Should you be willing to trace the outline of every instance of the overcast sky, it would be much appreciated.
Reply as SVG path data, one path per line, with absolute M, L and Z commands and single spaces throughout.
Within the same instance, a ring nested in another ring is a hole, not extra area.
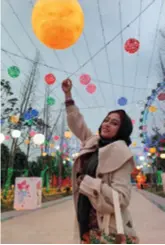
M 162 42 L 158 30 L 165 28 L 165 4 L 163 5 L 164 0 L 121 0 L 121 23 L 123 28 L 129 24 L 140 12 L 140 6 L 142 6 L 142 10 L 148 5 L 153 2 L 153 4 L 135 21 L 120 35 L 96 56 L 81 69 L 72 78 L 74 86 L 73 92 L 73 96 L 77 104 L 81 108 L 104 106 L 102 108 L 84 109 L 81 110 L 89 127 L 95 132 L 108 111 L 121 107 L 116 102 L 122 95 L 128 99 L 128 105 L 123 107 L 136 122 L 132 136 L 134 141 L 140 146 L 139 132 L 138 129 L 141 109 L 136 106 L 136 103 L 141 100 L 146 101 L 146 97 L 150 95 L 151 91 L 161 79 L 158 70 L 158 51 Z M 42 58 L 41 62 L 58 69 L 52 69 L 39 65 L 39 78 L 37 84 L 37 100 L 35 104 L 35 108 L 41 110 L 43 106 L 45 87 L 44 76 L 49 73 L 53 73 L 57 79 L 57 83 L 53 85 L 54 91 L 52 94 L 56 99 L 56 104 L 53 109 L 59 109 L 64 99 L 60 86 L 61 81 L 66 78 L 67 74 L 61 71 L 68 71 L 68 73 L 72 73 L 78 69 L 79 65 L 84 63 L 102 47 L 104 46 L 103 31 L 105 34 L 106 43 L 121 31 L 120 22 L 119 0 L 81 0 L 79 1 L 83 9 L 85 17 L 85 24 L 84 33 L 76 44 L 72 47 L 66 50 L 58 51 L 54 51 L 41 44 L 32 31 L 31 22 L 32 4 L 35 0 L 2 0 L 2 48 L 8 51 L 23 57 L 21 58 L 2 52 L 2 78 L 8 79 L 11 83 L 15 94 L 19 96 L 20 87 L 25 80 L 25 75 L 30 73 L 31 64 L 26 58 L 34 59 L 36 50 L 39 49 Z M 125 52 L 122 44 L 121 37 L 125 41 L 130 38 L 137 38 L 140 42 L 140 49 L 138 53 L 131 55 Z M 96 93 L 92 95 L 88 94 L 83 86 L 79 81 L 79 76 L 83 73 L 88 73 L 97 87 Z M 19 66 L 21 73 L 19 77 L 13 80 L 7 73 L 7 68 L 16 64 Z M 108 52 L 109 62 L 107 62 L 106 50 Z M 149 115 L 149 123 L 152 123 L 152 117 Z M 110 67 L 112 80 L 109 74 L 109 66 Z M 52 113 L 52 120 L 57 116 Z M 98 13 L 101 12 L 101 21 Z M 103 30 L 101 27 L 102 20 L 103 26 Z M 123 67 L 124 69 L 124 80 L 123 77 Z M 122 56 L 124 61 L 122 64 Z

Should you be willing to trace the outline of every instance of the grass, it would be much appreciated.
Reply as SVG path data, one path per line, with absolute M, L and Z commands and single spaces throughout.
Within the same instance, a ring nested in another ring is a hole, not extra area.
M 164 194 L 163 187 L 161 186 L 156 186 L 158 187 L 154 186 L 152 187 L 150 187 L 146 189 L 145 190 L 152 193 L 164 198 L 165 198 L 165 192 Z

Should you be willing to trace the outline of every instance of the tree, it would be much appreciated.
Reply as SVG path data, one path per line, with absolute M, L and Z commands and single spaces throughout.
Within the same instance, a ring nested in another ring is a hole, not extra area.
M 9 162 L 9 149 L 5 144 L 1 144 L 1 183 L 2 187 L 4 183 L 5 183 L 7 175 L 7 170 Z

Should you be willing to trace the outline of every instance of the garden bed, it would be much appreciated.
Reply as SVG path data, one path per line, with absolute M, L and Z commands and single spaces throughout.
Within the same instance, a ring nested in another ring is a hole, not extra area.
M 154 187 L 150 187 L 145 189 L 147 191 L 157 195 L 161 197 L 165 198 L 165 194 L 163 190 L 163 187 L 162 186 L 158 186 L 156 187 L 155 185 Z

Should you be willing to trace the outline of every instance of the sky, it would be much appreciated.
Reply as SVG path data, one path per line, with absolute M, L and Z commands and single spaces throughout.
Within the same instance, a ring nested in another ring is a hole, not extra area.
M 15 95 L 19 97 L 21 87 L 30 71 L 32 65 L 26 58 L 34 60 L 36 54 L 36 50 L 39 50 L 41 57 L 40 63 L 48 66 L 38 65 L 38 71 L 37 88 L 35 92 L 35 108 L 41 111 L 43 107 L 44 101 L 45 87 L 44 76 L 49 73 L 53 73 L 58 81 L 50 88 L 54 91 L 50 95 L 56 98 L 56 103 L 52 111 L 51 116 L 52 124 L 57 116 L 57 111 L 61 106 L 64 101 L 64 96 L 61 90 L 61 84 L 62 80 L 67 78 L 67 75 L 73 73 L 89 59 L 90 61 L 73 76 L 71 78 L 73 82 L 73 97 L 77 105 L 81 111 L 89 128 L 95 133 L 107 113 L 112 110 L 121 108 L 126 110 L 131 118 L 135 120 L 134 130 L 132 136 L 132 140 L 137 143 L 137 147 L 141 147 L 141 140 L 139 137 L 139 121 L 142 109 L 137 105 L 139 101 L 146 101 L 151 92 L 162 80 L 159 68 L 159 61 L 158 57 L 159 51 L 163 44 L 159 31 L 165 29 L 165 0 L 122 0 L 118 0 L 114 1 L 110 0 L 80 0 L 79 2 L 83 10 L 85 19 L 85 25 L 83 33 L 77 43 L 68 49 L 62 50 L 53 50 L 45 46 L 37 39 L 32 30 L 31 19 L 32 10 L 35 0 L 2 0 L 1 30 L 2 34 L 1 48 L 7 51 L 1 53 L 2 62 L 1 67 L 1 77 L 10 81 Z M 88 94 L 79 80 L 80 75 L 85 73 L 90 75 L 97 88 L 94 94 Z M 124 43 L 130 38 L 137 38 L 140 42 L 140 48 L 138 52 L 134 54 L 127 53 L 124 49 Z M 7 68 L 16 64 L 21 72 L 19 77 L 14 79 L 10 77 L 7 72 Z M 128 101 L 128 105 L 120 107 L 117 102 L 120 97 L 126 97 Z M 110 40 L 114 40 L 99 52 L 94 58 L 90 59 L 99 50 Z M 149 114 L 147 123 L 151 126 L 153 122 L 152 116 Z M 148 5 L 151 5 L 137 19 L 130 24 Z M 158 109 L 156 117 L 164 117 L 162 115 Z M 125 29 L 115 38 L 114 38 L 124 27 Z M 16 57 L 15 55 L 21 56 L 21 58 Z M 140 150 L 134 148 L 133 151 Z M 158 123 L 163 120 L 163 118 Z

